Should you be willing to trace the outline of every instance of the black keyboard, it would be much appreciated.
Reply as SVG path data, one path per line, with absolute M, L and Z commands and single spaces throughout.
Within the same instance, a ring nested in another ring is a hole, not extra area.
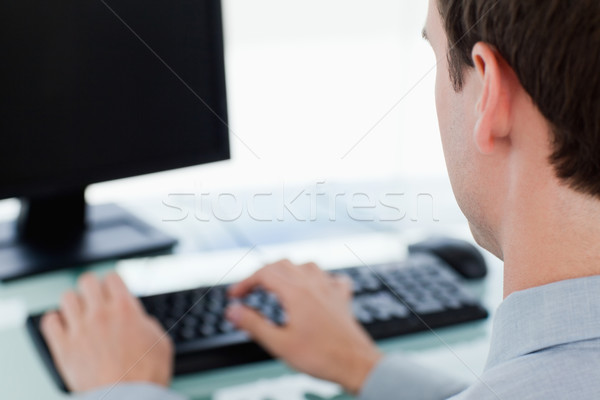
M 436 256 L 418 252 L 402 262 L 365 267 L 356 267 L 336 270 L 331 273 L 348 275 L 354 283 L 353 313 L 357 319 L 374 339 L 383 339 L 414 332 L 486 318 L 488 314 L 478 301 L 465 291 L 456 273 Z M 207 287 L 140 298 L 148 312 L 158 318 L 175 343 L 175 374 L 178 375 L 270 359 L 269 355 L 243 332 L 238 330 L 224 318 L 224 311 L 229 302 L 226 285 Z M 252 293 L 242 300 L 247 305 L 256 309 L 277 324 L 285 324 L 286 316 L 275 295 L 259 290 Z M 28 317 L 27 326 L 42 357 L 59 386 L 65 391 L 65 386 L 56 369 L 39 330 L 40 315 Z

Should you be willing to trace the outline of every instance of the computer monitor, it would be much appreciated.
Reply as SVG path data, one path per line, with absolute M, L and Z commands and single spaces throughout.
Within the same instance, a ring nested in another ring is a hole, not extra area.
M 85 203 L 84 192 L 89 184 L 227 159 L 229 152 L 221 6 L 218 0 L 9 0 L 0 2 L 0 198 L 19 197 L 22 205 L 19 219 L 0 226 L 0 281 L 64 267 L 170 249 L 176 241 L 115 205 L 90 206 Z

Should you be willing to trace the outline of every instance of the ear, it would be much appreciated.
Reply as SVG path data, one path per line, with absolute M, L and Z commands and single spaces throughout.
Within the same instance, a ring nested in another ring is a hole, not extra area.
M 497 51 L 487 43 L 479 42 L 473 47 L 472 56 L 475 67 L 476 79 L 479 79 L 481 88 L 476 106 L 477 121 L 474 130 L 474 137 L 478 150 L 484 154 L 491 154 L 494 150 L 497 140 L 506 138 L 510 131 L 510 108 L 511 104 L 509 72 L 510 68 Z

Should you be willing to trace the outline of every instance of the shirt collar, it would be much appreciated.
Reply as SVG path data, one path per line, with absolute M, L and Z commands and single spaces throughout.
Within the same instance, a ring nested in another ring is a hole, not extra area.
M 513 293 L 504 300 L 498 309 L 494 318 L 490 351 L 487 363 L 486 370 L 506 361 L 527 354 L 558 345 L 589 339 L 600 338 L 600 276 L 588 277 L 562 281 Z

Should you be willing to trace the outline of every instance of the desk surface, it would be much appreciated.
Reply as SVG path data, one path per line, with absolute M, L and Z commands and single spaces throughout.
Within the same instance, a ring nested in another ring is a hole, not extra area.
M 24 316 L 29 312 L 43 310 L 56 305 L 62 291 L 73 287 L 80 273 L 90 270 L 102 274 L 114 268 L 116 264 L 109 262 L 87 267 L 62 271 L 0 285 L 0 385 L 4 398 L 25 399 L 60 399 L 65 397 L 56 389 L 38 357 L 23 324 Z M 363 256 L 370 262 L 378 257 L 394 257 L 396 252 L 388 243 L 396 243 L 396 247 L 403 248 L 401 238 L 411 238 L 416 230 L 441 233 L 448 232 L 458 236 L 468 237 L 468 229 L 455 208 L 440 207 L 442 217 L 435 224 L 415 225 L 410 230 L 403 226 L 394 232 L 385 224 L 337 219 L 335 224 L 323 229 L 323 224 L 313 224 L 309 230 L 298 229 L 299 224 L 284 227 L 284 231 L 295 232 L 286 238 L 277 233 L 269 235 L 278 238 L 277 243 L 263 238 L 254 249 L 255 254 L 229 279 L 237 279 L 266 261 L 287 255 L 293 260 L 303 253 L 309 258 L 328 263 L 318 252 L 310 252 L 313 243 L 328 243 L 326 237 L 332 238 L 327 248 L 335 248 L 331 243 L 352 243 L 353 237 L 362 245 Z M 492 318 L 488 320 L 420 333 L 380 342 L 380 347 L 387 353 L 401 351 L 420 362 L 470 380 L 482 371 L 488 350 Z M 263 229 L 270 227 L 277 231 L 277 221 L 271 221 L 269 225 L 244 222 L 237 219 L 233 235 L 228 225 L 222 223 L 198 224 L 197 221 L 182 223 L 168 229 L 183 240 L 178 250 L 182 261 L 179 266 L 169 266 L 164 262 L 151 266 L 153 276 L 178 276 L 186 273 L 186 264 L 198 257 L 204 257 L 208 260 L 229 260 L 236 257 L 248 247 L 248 243 L 239 243 L 239 238 L 269 236 Z M 277 360 L 174 378 L 173 388 L 195 399 L 210 399 L 223 388 L 247 384 L 263 379 L 277 379 L 294 373 Z M 487 308 L 493 312 L 502 299 L 502 278 L 501 263 L 489 256 L 490 274 L 484 281 L 467 284 L 473 292 L 480 297 Z M 151 284 L 152 278 L 142 283 L 136 273 L 144 264 L 121 263 L 118 268 L 132 290 L 139 294 L 160 290 Z M 165 219 L 158 211 L 161 201 L 150 201 L 144 206 L 136 205 L 136 213 L 164 225 Z M 190 243 L 209 236 L 211 240 L 204 243 L 205 248 L 197 249 Z M 197 279 L 214 279 L 216 268 L 212 268 L 212 275 L 199 271 Z M 343 255 L 328 251 L 329 259 L 337 257 L 342 264 L 349 262 Z M 168 284 L 177 287 L 183 281 L 175 279 Z M 377 246 L 390 250 L 384 256 Z M 232 239 L 232 235 L 238 238 L 238 242 Z

